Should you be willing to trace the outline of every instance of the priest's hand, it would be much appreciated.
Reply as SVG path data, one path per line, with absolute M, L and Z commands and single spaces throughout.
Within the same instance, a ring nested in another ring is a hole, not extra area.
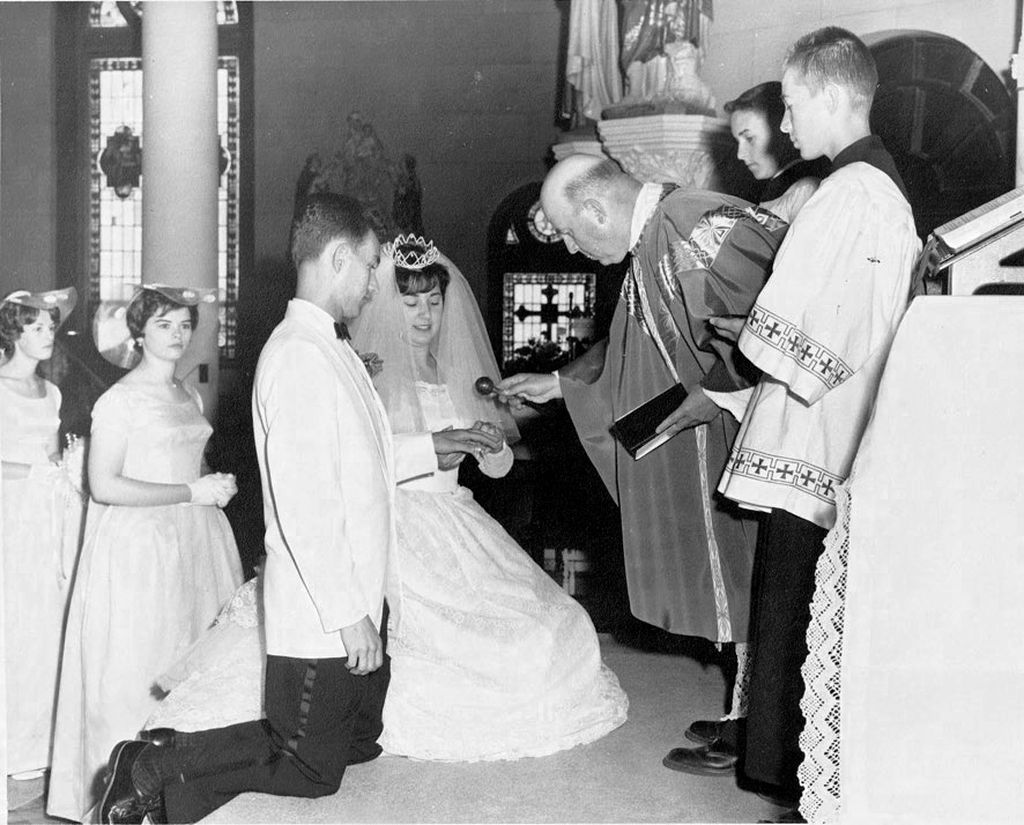
M 383 663 L 384 647 L 376 627 L 369 616 L 365 616 L 353 625 L 346 626 L 340 629 L 341 637 L 346 649 L 347 657 L 346 667 L 354 675 L 360 676 L 368 674 L 380 668 Z
M 721 337 L 733 342 L 737 341 L 746 321 L 746 316 L 713 316 L 707 320 L 717 334 Z
M 535 403 L 542 403 L 562 397 L 560 381 L 557 375 L 552 373 L 520 373 L 500 381 L 495 387 L 500 401 L 508 404 L 515 409 L 521 409 L 525 401 L 531 401 Z
M 720 408 L 697 386 L 689 394 L 679 407 L 657 426 L 656 432 L 669 431 L 672 435 L 684 429 L 691 428 L 714 419 L 720 412 Z

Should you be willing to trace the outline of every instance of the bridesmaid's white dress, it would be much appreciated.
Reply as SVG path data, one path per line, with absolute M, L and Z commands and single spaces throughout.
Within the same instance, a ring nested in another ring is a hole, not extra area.
M 7 769 L 9 775 L 49 766 L 63 623 L 80 535 L 84 502 L 65 471 L 50 461 L 57 452 L 61 394 L 54 384 L 44 380 L 45 396 L 31 399 L 11 391 L 0 380 L 0 459 L 31 466 L 26 478 L 4 479 L 2 501 L 4 595 L 3 627 L 6 643 L 5 661 Z
M 400 484 L 396 498 L 398 537 L 396 557 L 389 563 L 388 598 L 390 609 L 388 650 L 393 671 L 384 711 L 384 731 L 380 743 L 386 752 L 431 760 L 473 761 L 542 756 L 598 739 L 626 721 L 628 701 L 615 676 L 601 661 L 598 638 L 587 612 L 550 579 L 457 480 L 457 469 Z M 258 583 L 255 579 L 241 588 L 214 627 L 166 676 L 162 685 L 172 689 L 146 726 L 199 731 L 261 717 L 263 658 Z M 416 386 L 429 430 L 468 425 L 457 417 L 445 386 L 420 383 Z M 505 447 L 506 471 L 512 457 Z
M 242 581 L 241 565 L 230 524 L 219 507 L 189 505 L 143 506 L 106 505 L 90 502 L 82 553 L 72 590 L 63 653 L 47 814 L 80 821 L 95 803 L 111 748 L 120 740 L 135 738 L 163 695 L 155 680 L 177 661 L 210 626 Z M 188 400 L 172 404 L 148 394 L 144 388 L 117 383 L 94 405 L 92 431 L 107 429 L 120 433 L 127 443 L 122 474 L 130 478 L 161 483 L 188 483 L 200 477 L 203 452 L 213 429 L 201 413 L 199 395 L 193 391 Z

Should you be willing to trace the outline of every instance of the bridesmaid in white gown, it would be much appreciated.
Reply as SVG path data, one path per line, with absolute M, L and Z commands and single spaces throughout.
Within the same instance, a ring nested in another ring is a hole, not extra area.
M 389 565 L 387 595 L 390 612 L 388 649 L 393 673 L 383 715 L 384 730 L 380 743 L 386 752 L 424 759 L 470 761 L 542 756 L 598 739 L 626 721 L 628 701 L 614 674 L 601 661 L 597 635 L 586 611 L 551 580 L 458 481 L 455 465 L 400 485 L 396 499 L 398 548 Z M 402 236 L 382 249 L 377 295 L 351 328 L 355 349 L 380 356 L 383 368 L 375 379 L 396 435 L 475 425 L 503 430 L 507 439 L 519 436 L 508 412 L 473 392 L 478 376 L 499 377 L 477 304 L 462 274 L 429 243 Z M 243 587 L 214 630 L 169 674 L 164 687 L 177 683 L 147 726 L 192 730 L 231 724 L 260 714 L 257 599 L 254 582 Z M 477 455 L 482 471 L 497 478 L 508 472 L 514 459 L 507 441 L 498 453 Z
M 155 681 L 206 630 L 242 581 L 241 565 L 231 528 L 221 509 L 235 493 L 234 477 L 224 473 L 202 474 L 204 450 L 213 429 L 202 415 L 199 393 L 174 377 L 175 367 L 189 344 L 203 292 L 148 284 L 140 288 L 127 307 L 127 323 L 141 356 L 137 366 L 105 393 L 94 405 L 89 460 L 90 507 L 81 557 L 74 582 L 65 637 L 47 813 L 67 819 L 83 820 L 96 800 L 97 782 L 113 745 L 138 733 L 160 700 Z
M 3 480 L 2 501 L 4 606 L 7 772 L 18 778 L 33 778 L 49 765 L 64 615 L 80 534 L 83 501 L 61 460 L 59 440 L 61 394 L 57 387 L 37 374 L 38 365 L 53 354 L 55 331 L 76 305 L 74 288 L 38 293 L 16 291 L 0 302 L 0 441 Z

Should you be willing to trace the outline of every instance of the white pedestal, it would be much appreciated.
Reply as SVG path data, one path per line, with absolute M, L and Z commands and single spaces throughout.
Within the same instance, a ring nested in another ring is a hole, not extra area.
M 571 140 L 557 143 L 552 146 L 552 151 L 556 162 L 562 160 L 569 155 L 578 154 L 584 154 L 602 157 L 607 157 L 605 152 L 603 143 L 598 140 Z
M 675 183 L 681 186 L 712 189 L 718 188 L 717 175 L 719 167 L 730 160 L 735 151 L 735 143 L 730 133 L 728 121 L 701 115 L 661 114 L 637 117 L 603 120 L 597 125 L 606 153 L 616 160 L 626 171 L 644 182 Z

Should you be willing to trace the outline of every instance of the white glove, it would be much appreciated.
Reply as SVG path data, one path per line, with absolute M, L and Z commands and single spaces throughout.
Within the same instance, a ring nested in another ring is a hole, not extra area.
M 29 469 L 27 475 L 29 479 L 52 481 L 60 472 L 60 467 L 56 462 L 52 462 L 33 464 L 29 465 Z
M 478 465 L 483 474 L 492 478 L 502 478 L 509 472 L 514 462 L 514 455 L 512 449 L 507 443 L 503 443 L 501 450 L 495 453 L 484 452 L 478 455 Z
M 203 476 L 195 481 L 188 484 L 191 496 L 190 503 L 195 505 L 224 507 L 237 492 L 237 488 L 234 475 L 225 473 L 213 473 Z

